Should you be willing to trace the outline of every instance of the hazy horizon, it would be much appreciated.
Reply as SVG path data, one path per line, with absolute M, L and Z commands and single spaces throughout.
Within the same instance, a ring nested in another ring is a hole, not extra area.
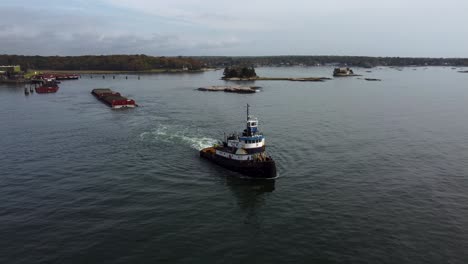
M 279 55 L 189 55 L 166 55 L 138 54 L 127 54 L 121 53 L 117 54 L 90 54 L 68 55 L 42 55 L 36 54 L 32 55 L 18 54 L 12 54 L 0 54 L 0 56 L 4 55 L 9 56 L 33 56 L 52 57 L 56 56 L 61 57 L 69 57 L 92 56 L 130 56 L 141 55 L 157 57 L 190 57 L 194 58 L 199 57 L 222 57 L 235 58 L 250 57 L 254 58 L 259 57 L 358 57 L 381 58 L 404 58 L 427 59 L 468 59 L 468 57 L 428 57 L 394 56 L 377 56 L 355 55 L 330 55 L 326 54 L 296 55 L 287 55 L 283 54 Z
M 356 56 L 383 57 L 467 58 L 468 33 L 463 27 L 468 21 L 464 11 L 468 9 L 468 3 L 460 0 L 436 1 L 380 1 L 362 0 L 343 2 L 338 0 L 324 1 L 303 1 L 295 0 L 275 4 L 265 0 L 232 2 L 183 0 L 174 2 L 141 0 L 100 0 L 89 2 L 81 0 L 69 1 L 34 1 L 18 0 L 14 2 L 0 0 L 0 54 L 65 56 L 127 54 L 145 54 L 151 56 Z

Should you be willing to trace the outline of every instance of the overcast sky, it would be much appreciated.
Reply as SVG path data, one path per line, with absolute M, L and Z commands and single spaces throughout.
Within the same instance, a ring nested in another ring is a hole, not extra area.
M 229 0 L 95 0 L 91 1 L 77 0 L 51 0 L 47 1 L 21 0 L 0 0 L 0 54 L 47 55 L 123 54 L 174 55 L 224 55 L 231 56 L 254 55 L 347 55 L 425 57 L 468 57 L 468 0 L 287 0 Z

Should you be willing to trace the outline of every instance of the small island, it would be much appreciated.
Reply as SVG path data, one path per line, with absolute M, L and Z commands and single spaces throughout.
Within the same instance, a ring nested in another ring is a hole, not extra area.
M 213 92 L 221 91 L 233 93 L 254 93 L 258 91 L 260 87 L 256 86 L 209 86 L 205 87 L 201 87 L 196 90 L 203 91 L 215 91 Z
M 347 67 L 345 68 L 335 68 L 333 72 L 333 76 L 336 77 L 347 77 L 360 76 L 362 75 L 354 74 L 353 70 Z
M 324 77 L 259 77 L 256 73 L 254 67 L 238 66 L 236 67 L 226 67 L 223 73 L 223 77 L 220 79 L 227 81 L 300 81 L 304 82 L 307 81 L 318 82 L 322 82 L 326 80 L 330 80 L 332 78 Z

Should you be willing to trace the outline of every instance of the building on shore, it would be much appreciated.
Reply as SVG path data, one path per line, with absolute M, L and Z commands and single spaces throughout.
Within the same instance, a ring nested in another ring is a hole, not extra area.
M 0 80 L 23 80 L 24 78 L 24 74 L 21 70 L 21 67 L 18 65 L 0 65 Z
M 21 72 L 21 68 L 20 65 L 0 65 L 0 71 L 4 72 L 17 73 Z

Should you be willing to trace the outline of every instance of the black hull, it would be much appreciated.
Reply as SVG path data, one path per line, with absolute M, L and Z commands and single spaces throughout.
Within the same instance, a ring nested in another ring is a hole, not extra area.
M 201 151 L 200 152 L 200 156 L 214 162 L 220 166 L 253 178 L 263 179 L 267 179 L 276 178 L 277 176 L 276 166 L 275 162 L 271 159 L 264 161 L 241 161 L 229 159 L 213 154 Z

